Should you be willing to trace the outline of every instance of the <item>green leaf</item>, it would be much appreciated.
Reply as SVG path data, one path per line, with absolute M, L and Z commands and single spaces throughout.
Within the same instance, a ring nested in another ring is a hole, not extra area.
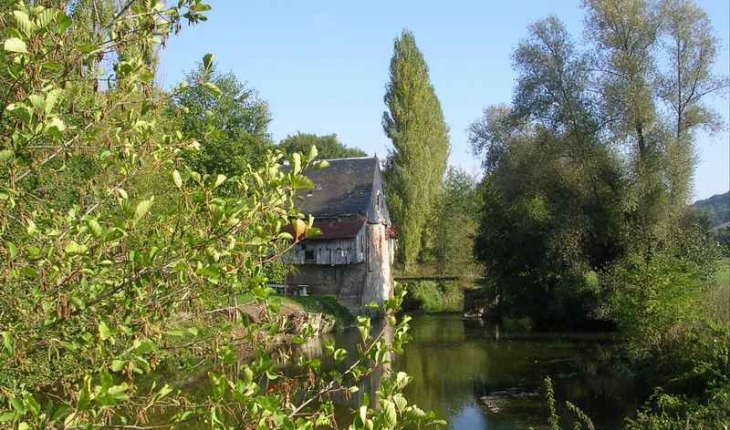
M 303 190 L 314 189 L 315 186 L 311 179 L 306 176 L 299 174 L 300 175 L 295 175 L 292 179 L 291 183 L 294 190 Z
M 128 388 L 128 383 L 124 383 L 110 387 L 107 393 L 111 396 L 119 400 L 122 400 L 128 398 L 126 392 Z
M 301 155 L 296 152 L 291 155 L 292 171 L 295 175 L 299 174 L 301 171 Z
M 10 112 L 21 121 L 25 124 L 29 124 L 33 117 L 34 112 L 32 108 L 21 103 L 19 104 L 12 103 L 6 106 L 6 110 Z
M 173 180 L 177 188 L 182 188 L 182 179 L 180 174 L 179 171 L 175 170 L 172 172 Z
M 10 400 L 11 403 L 14 410 L 15 409 L 18 413 L 18 414 L 23 415 L 26 411 L 24 406 L 20 398 L 18 397 L 11 397 Z
M 52 9 L 43 10 L 37 17 L 36 20 L 39 28 L 44 28 L 48 26 L 53 20 L 59 11 Z
M 14 37 L 7 39 L 4 43 L 4 48 L 6 51 L 20 53 L 27 53 L 26 44 L 21 39 Z
M 220 97 L 222 93 L 218 86 L 211 82 L 204 82 L 202 85 L 208 90 L 210 94 L 214 96 L 215 98 L 219 98 Z
M 6 149 L 4 150 L 0 150 L 0 162 L 4 162 L 11 159 L 14 155 L 14 151 L 10 149 Z
M 146 340 L 141 342 L 140 342 L 138 346 L 136 347 L 135 352 L 139 354 L 143 354 L 157 350 L 157 347 L 155 343 L 150 340 Z
M 14 350 L 12 340 L 12 338 L 9 332 L 5 331 L 4 330 L 1 334 L 3 339 L 3 345 L 4 349 L 7 353 L 12 354 Z
M 86 245 L 81 245 L 74 241 L 70 241 L 65 247 L 64 250 L 66 254 L 71 255 L 79 255 L 83 254 L 87 252 L 88 248 Z
M 17 256 L 18 252 L 16 245 L 14 243 L 6 241 L 5 246 L 8 252 L 11 259 L 15 258 Z
M 389 400 L 385 399 L 381 401 L 381 405 L 386 426 L 391 428 L 395 428 L 397 424 L 397 416 L 396 409 L 394 403 Z
M 111 336 L 111 331 L 110 329 L 104 321 L 101 321 L 98 326 L 98 330 L 100 339 L 104 341 L 110 338 Z
M 65 14 L 61 14 L 61 15 L 58 20 L 58 25 L 57 30 L 59 34 L 63 33 L 72 25 L 72 21 L 70 17 L 69 17 Z
M 65 123 L 61 119 L 57 117 L 53 117 L 46 125 L 46 130 L 52 135 L 58 138 L 61 138 L 63 132 L 66 128 Z
M 33 31 L 33 24 L 30 19 L 27 13 L 23 11 L 19 10 L 15 10 L 13 13 L 14 18 L 20 28 L 26 36 L 31 36 Z
M 212 53 L 208 53 L 204 55 L 203 60 L 203 66 L 206 72 L 210 72 L 212 70 L 213 64 L 213 55 Z
M 347 351 L 341 348 L 334 351 L 333 357 L 336 362 L 339 362 L 343 360 L 347 355 Z
M 138 204 L 135 211 L 135 220 L 139 220 L 146 215 L 152 205 L 153 201 L 153 198 L 149 199 L 140 201 Z
M 16 412 L 10 411 L 0 414 L 0 423 L 4 422 L 8 422 L 14 420 L 16 417 Z
M 112 371 L 117 372 L 121 371 L 125 366 L 125 361 L 117 359 L 114 359 L 111 366 Z
M 216 188 L 220 186 L 227 178 L 225 175 L 219 174 L 218 174 L 215 181 L 214 186 L 214 188 Z
M 311 162 L 317 157 L 318 153 L 317 147 L 314 145 L 313 144 L 310 148 L 309 156 L 308 157 L 308 161 Z
M 173 392 L 173 388 L 168 384 L 166 384 L 154 395 L 155 401 L 158 401 L 165 397 L 172 392 Z
M 57 89 L 52 90 L 47 93 L 46 97 L 45 106 L 45 110 L 46 114 L 50 114 L 55 106 L 57 102 L 63 93 L 63 89 Z
M 45 98 L 43 95 L 37 94 L 31 94 L 28 98 L 28 99 L 36 110 L 39 111 L 45 111 Z
M 314 164 L 314 168 L 317 170 L 322 170 L 327 168 L 331 165 L 330 164 L 327 160 L 319 160 Z
M 99 223 L 94 219 L 87 219 L 86 223 L 95 238 L 97 238 L 101 237 L 103 233 L 103 229 Z

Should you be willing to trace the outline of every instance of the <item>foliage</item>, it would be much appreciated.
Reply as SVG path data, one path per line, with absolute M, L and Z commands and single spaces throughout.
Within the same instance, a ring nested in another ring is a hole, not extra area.
M 725 257 L 719 261 L 717 270 L 714 281 L 709 287 L 705 294 L 705 302 L 708 303 L 711 309 L 710 315 L 713 319 L 730 323 L 730 258 Z
M 412 310 L 418 310 L 426 312 L 461 312 L 463 308 L 464 297 L 462 289 L 458 283 L 453 281 L 411 281 L 406 283 L 407 294 L 402 308 L 407 311 Z
M 612 319 L 618 321 L 624 332 L 630 333 L 643 348 L 650 348 L 663 344 L 665 336 L 671 335 L 673 327 L 680 327 L 695 321 L 704 310 L 697 307 L 702 294 L 703 283 L 699 277 L 704 275 L 694 268 L 689 266 L 682 260 L 673 256 L 661 255 L 647 261 L 637 255 L 632 255 L 608 272 L 606 285 L 613 290 L 609 304 Z
M 272 140 L 267 128 L 272 119 L 267 102 L 261 100 L 255 91 L 247 87 L 232 73 L 218 73 L 210 57 L 206 63 L 200 63 L 197 69 L 188 73 L 183 83 L 174 93 L 170 107 L 170 115 L 178 128 L 185 135 L 195 140 L 200 147 L 185 152 L 185 157 L 192 168 L 202 173 L 223 174 L 230 176 L 239 175 L 246 171 L 247 165 L 259 166 L 268 149 L 272 149 Z
M 692 207 L 705 213 L 708 215 L 713 226 L 717 226 L 726 223 L 730 222 L 730 191 L 723 194 L 718 194 L 706 199 L 697 201 L 691 205 Z
M 560 415 L 559 417 L 556 406 L 557 403 L 553 384 L 551 377 L 545 377 L 543 384 L 543 392 L 548 410 L 548 428 L 551 430 L 562 430 Z M 595 430 L 595 426 L 589 417 L 579 408 L 567 400 L 565 403 L 567 409 L 571 414 L 575 415 L 576 419 L 572 424 L 571 428 L 580 430 L 584 428 L 583 425 L 588 430 Z
M 640 411 L 635 419 L 629 421 L 626 427 L 630 429 L 674 429 L 697 428 L 723 428 L 730 420 L 730 327 L 722 323 L 708 323 L 676 331 L 671 339 L 664 343 L 661 348 L 652 350 L 643 363 L 648 369 L 644 373 L 650 375 L 652 383 L 658 387 L 646 406 Z
M 399 236 L 399 258 L 407 270 L 415 263 L 419 255 L 428 218 L 436 201 L 446 167 L 449 150 L 448 128 L 445 123 L 440 104 L 430 80 L 428 68 L 411 32 L 405 31 L 394 41 L 394 53 L 390 65 L 390 77 L 385 96 L 385 102 L 388 109 L 383 115 L 383 127 L 386 134 L 391 140 L 393 147 L 388 157 L 384 174 L 389 209 Z
M 725 256 L 730 257 L 730 225 L 723 228 L 714 229 L 715 238 L 720 246 L 722 247 Z
M 594 318 L 603 298 L 591 278 L 624 259 L 651 260 L 656 255 L 679 247 L 686 229 L 687 206 L 694 160 L 694 134 L 701 129 L 715 131 L 722 125 L 704 100 L 709 96 L 726 92 L 728 79 L 711 74 L 718 43 L 705 13 L 690 1 L 586 0 L 585 40 L 577 45 L 558 18 L 550 17 L 530 25 L 528 37 L 515 49 L 514 62 L 518 77 L 512 105 L 487 108 L 482 119 L 470 127 L 470 139 L 476 152 L 483 155 L 486 173 L 482 188 L 485 202 L 476 243 L 476 253 L 500 288 L 494 294 L 506 307 L 541 319 L 554 317 L 574 319 Z M 545 302 L 547 309 L 534 305 Z
M 334 425 L 332 394 L 355 392 L 360 382 L 378 368 L 385 372 L 376 410 L 361 407 L 351 428 L 396 428 L 439 424 L 399 394 L 410 378 L 386 370 L 392 355 L 402 350 L 408 320 L 394 317 L 405 293 L 400 288 L 382 309 L 386 323 L 381 331 L 371 331 L 369 317 L 357 319 L 362 341 L 348 359 L 348 352 L 328 344 L 325 356 L 348 367 L 325 373 L 318 359 L 300 358 L 293 375 L 282 372 L 273 358 L 287 359 L 288 348 L 275 343 L 282 334 L 277 301 L 270 301 L 266 266 L 301 239 L 283 231 L 290 222 L 305 231 L 314 221 L 292 207 L 293 194 L 308 182 L 302 173 L 317 155 L 290 154 L 290 169 L 282 170 L 280 153 L 264 153 L 258 166 L 236 164 L 230 176 L 216 171 L 201 172 L 189 155 L 198 140 L 222 135 L 216 124 L 201 137 L 195 130 L 179 131 L 162 111 L 169 100 L 154 87 L 155 55 L 166 38 L 187 23 L 203 22 L 210 7 L 199 0 L 182 0 L 170 8 L 161 2 L 89 0 L 72 3 L 54 1 L 0 5 L 0 63 L 0 276 L 0 423 L 18 428 L 168 427 L 181 423 L 218 429 L 243 427 L 308 429 Z M 202 368 L 208 376 L 210 391 L 196 392 L 160 370 L 187 372 Z M 244 313 L 235 297 L 251 294 L 259 310 L 254 318 Z M 216 331 L 198 323 L 213 315 L 229 315 Z M 205 78 L 200 84 L 215 97 L 224 92 Z M 311 327 L 293 335 L 292 342 L 301 343 L 312 335 Z M 203 58 L 203 69 L 212 71 L 212 56 Z
M 422 259 L 426 261 L 431 260 L 435 263 L 440 274 L 450 274 L 463 276 L 470 272 L 478 272 L 473 253 L 473 243 L 476 232 L 479 208 L 479 194 L 477 190 L 475 179 L 463 170 L 453 167 L 448 169 L 443 186 L 438 195 L 431 217 L 432 222 L 427 225 L 425 229 Z
M 356 157 L 363 157 L 368 156 L 366 152 L 358 148 L 349 148 L 339 141 L 336 134 L 324 135 L 320 136 L 315 134 L 311 134 L 298 132 L 296 135 L 289 135 L 279 143 L 278 148 L 285 153 L 299 152 L 308 153 L 311 147 L 315 145 L 319 152 L 319 158 L 324 159 L 334 159 Z

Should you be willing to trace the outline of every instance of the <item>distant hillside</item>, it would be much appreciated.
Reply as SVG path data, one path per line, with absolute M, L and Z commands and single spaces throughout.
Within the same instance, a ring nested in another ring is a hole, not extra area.
M 696 202 L 691 206 L 705 213 L 709 216 L 713 226 L 715 226 L 730 222 L 730 191 L 726 192 L 727 193 L 715 195 L 707 199 Z

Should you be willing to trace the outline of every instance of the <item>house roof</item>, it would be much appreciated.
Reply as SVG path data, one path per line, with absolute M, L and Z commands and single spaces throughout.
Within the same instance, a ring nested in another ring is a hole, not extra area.
M 311 190 L 305 190 L 297 194 L 295 204 L 300 211 L 307 214 L 311 214 L 318 218 L 324 218 L 352 216 L 364 216 L 367 212 L 371 197 L 376 169 L 378 169 L 378 158 L 364 157 L 362 158 L 328 159 L 329 167 L 321 170 L 310 169 L 303 172 L 315 183 L 315 188 Z
M 355 238 L 365 223 L 365 217 L 352 217 L 354 218 L 340 219 L 331 219 L 319 220 L 315 219 L 314 226 L 321 231 L 321 235 L 313 236 L 307 240 L 322 240 L 345 239 Z

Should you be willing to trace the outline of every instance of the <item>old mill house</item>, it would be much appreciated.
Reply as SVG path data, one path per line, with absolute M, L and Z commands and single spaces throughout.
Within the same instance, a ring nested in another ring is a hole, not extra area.
M 381 304 L 391 296 L 393 285 L 391 270 L 395 248 L 395 237 L 384 196 L 379 161 L 375 158 L 352 158 L 328 160 L 330 166 L 322 170 L 310 170 L 304 173 L 314 182 L 314 189 L 298 192 L 295 206 L 304 213 L 314 215 L 314 226 L 321 231 L 321 235 L 305 239 L 294 247 L 287 256 L 287 261 L 295 266 L 286 281 L 287 285 L 306 289 L 308 294 L 323 295 L 335 295 L 340 303 L 352 309 L 357 309 L 371 302 Z

